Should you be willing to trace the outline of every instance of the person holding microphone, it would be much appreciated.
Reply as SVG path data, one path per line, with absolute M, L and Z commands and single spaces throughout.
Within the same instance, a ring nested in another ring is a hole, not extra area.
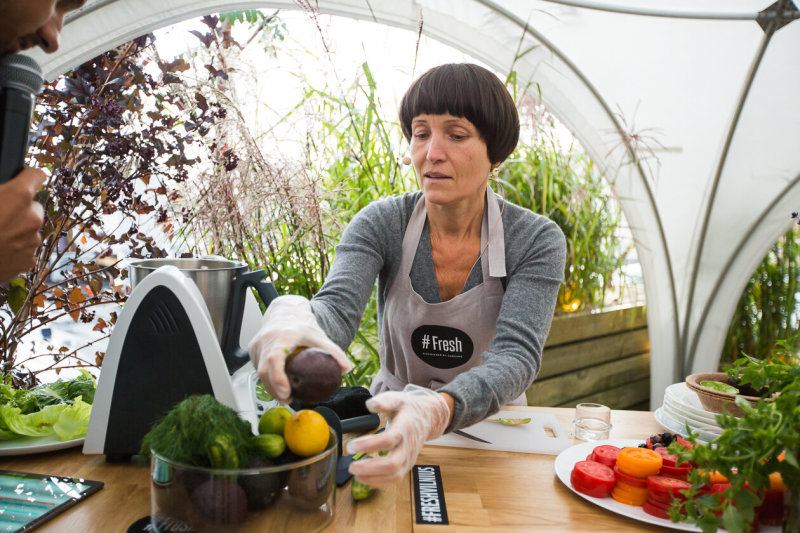
M 41 170 L 23 167 L 18 173 L 0 184 L 0 284 L 9 281 L 18 274 L 33 267 L 35 263 L 34 253 L 41 243 L 40 230 L 44 220 L 43 207 L 33 199 L 48 177 Z M 4 67 L 0 71 L 0 77 L 8 77 L 12 67 L 20 61 L 9 61 L 9 55 L 37 46 L 49 54 L 58 50 L 60 34 L 65 14 L 82 6 L 87 0 L 0 0 L 0 61 Z M 14 100 L 8 100 L 6 114 L 22 110 L 14 109 Z M 5 88 L 9 80 L 0 78 L 0 83 Z M 27 144 L 26 139 L 15 139 L 15 142 Z M 7 139 L 3 144 L 10 144 Z

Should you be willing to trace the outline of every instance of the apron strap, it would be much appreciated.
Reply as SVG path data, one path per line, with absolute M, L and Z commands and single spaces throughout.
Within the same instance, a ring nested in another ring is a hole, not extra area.
M 487 183 L 486 190 L 486 201 L 487 207 L 484 213 L 481 235 L 481 260 L 484 281 L 488 281 L 488 277 L 503 278 L 507 277 L 505 259 L 504 232 L 501 213 L 497 201 L 498 197 Z M 427 218 L 424 195 L 421 195 L 416 204 L 409 220 L 403 240 L 400 266 L 397 275 L 402 279 L 409 275 L 418 244 Z
M 498 206 L 497 195 L 492 191 L 488 183 L 486 188 L 487 206 L 488 230 L 488 253 L 489 275 L 495 278 L 504 278 L 507 277 L 505 260 L 504 231 L 502 221 L 502 215 Z

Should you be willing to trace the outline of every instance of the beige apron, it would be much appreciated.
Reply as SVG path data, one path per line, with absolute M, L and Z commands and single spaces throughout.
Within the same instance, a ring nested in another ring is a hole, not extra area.
M 372 395 L 388 390 L 402 390 L 405 385 L 411 383 L 436 390 L 456 376 L 482 363 L 482 354 L 487 350 L 494 335 L 504 292 L 501 279 L 506 276 L 503 226 L 496 196 L 487 185 L 486 196 L 487 200 L 481 228 L 481 251 L 489 246 L 481 260 L 483 283 L 445 302 L 428 304 L 413 289 L 409 275 L 426 219 L 424 196 L 420 197 L 410 218 L 402 244 L 401 264 L 387 296 L 381 328 L 379 349 L 381 368 L 371 384 Z M 511 404 L 526 405 L 525 393 Z

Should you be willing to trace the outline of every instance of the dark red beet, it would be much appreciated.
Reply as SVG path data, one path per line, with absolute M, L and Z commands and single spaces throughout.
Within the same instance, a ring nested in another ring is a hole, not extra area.
M 288 492 L 293 498 L 293 502 L 300 507 L 306 509 L 313 509 L 317 508 L 327 501 L 333 490 L 335 465 L 330 464 L 336 460 L 336 454 L 331 454 L 308 465 L 292 469 L 289 474 L 288 483 Z
M 265 508 L 272 503 L 280 496 L 283 485 L 282 477 L 280 473 L 264 473 L 260 474 L 239 475 L 239 483 L 245 491 L 247 498 L 248 508 L 252 510 Z M 251 468 L 270 467 L 275 466 L 273 462 L 266 458 L 257 456 L 252 458 L 248 467 Z
M 245 521 L 247 510 L 247 499 L 244 489 L 235 482 L 229 479 L 209 479 L 194 490 L 191 495 L 191 500 L 196 513 L 204 519 L 219 525 L 236 525 Z
M 340 385 L 342 377 L 340 367 L 332 355 L 318 348 L 305 348 L 292 354 L 287 361 L 285 370 L 290 382 L 293 398 L 303 403 L 314 404 L 327 400 L 334 394 Z

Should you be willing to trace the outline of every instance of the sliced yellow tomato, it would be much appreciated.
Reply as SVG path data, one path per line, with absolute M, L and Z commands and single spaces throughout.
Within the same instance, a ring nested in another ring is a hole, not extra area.
M 617 487 L 615 487 L 611 494 L 612 498 L 617 501 L 624 504 L 635 506 L 642 506 L 647 500 L 647 493 L 645 489 L 644 495 L 640 496 L 631 495 L 622 490 Z
M 622 472 L 635 477 L 646 478 L 651 475 L 656 475 L 660 470 L 663 464 L 663 457 L 658 453 L 646 448 L 630 447 L 626 447 L 621 450 L 617 457 L 617 466 Z
M 648 495 L 648 491 L 647 487 L 638 487 L 622 481 L 617 481 L 617 482 L 613 490 L 617 491 L 618 495 L 625 497 L 625 498 L 638 501 L 644 496 L 645 500 Z
M 728 478 L 716 470 L 703 470 L 699 470 L 702 479 L 708 483 L 727 483 L 729 482 Z
M 785 491 L 785 485 L 779 472 L 774 472 L 769 475 L 769 485 L 770 483 L 769 491 Z

